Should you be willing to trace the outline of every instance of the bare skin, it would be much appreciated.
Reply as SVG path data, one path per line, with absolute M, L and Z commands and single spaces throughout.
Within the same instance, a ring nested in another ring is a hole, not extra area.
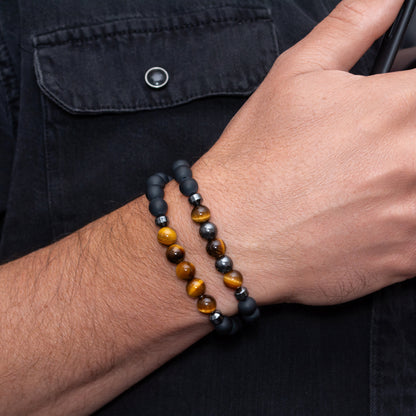
M 415 275 L 416 219 L 416 122 L 413 115 L 416 105 L 416 94 L 411 88 L 416 78 L 414 71 L 368 77 L 353 76 L 347 72 L 365 51 L 390 26 L 403 0 L 345 0 L 309 36 L 279 57 L 266 79 L 230 123 L 214 147 L 194 165 L 194 174 L 223 239 L 228 243 L 228 252 L 243 275 L 252 295 L 262 304 L 285 302 L 328 305 L 357 298 Z M 184 295 L 184 284 L 174 277 L 174 268 L 163 259 L 164 250 L 155 240 L 156 229 L 147 210 L 147 202 L 142 197 L 55 244 L 0 267 L 0 347 L 0 413 L 11 415 L 89 414 L 212 330 L 206 318 L 195 311 L 195 303 Z M 209 293 L 215 294 L 219 308 L 228 314 L 236 313 L 236 303 L 230 291 L 223 287 L 188 215 L 189 205 L 172 183 L 166 189 L 170 218 L 189 259 L 197 265 L 198 275 L 206 281 Z

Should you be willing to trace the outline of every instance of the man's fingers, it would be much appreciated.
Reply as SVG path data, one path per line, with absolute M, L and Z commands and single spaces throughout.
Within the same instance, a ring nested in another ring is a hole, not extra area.
M 298 74 L 321 69 L 350 70 L 376 39 L 380 37 L 390 26 L 399 12 L 404 0 L 344 0 L 334 9 L 328 17 L 315 27 L 313 31 L 286 54 L 291 66 Z

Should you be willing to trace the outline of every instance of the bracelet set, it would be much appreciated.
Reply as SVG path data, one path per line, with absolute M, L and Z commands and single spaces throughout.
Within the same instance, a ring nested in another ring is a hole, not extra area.
M 173 165 L 173 174 L 182 194 L 187 197 L 192 207 L 191 218 L 195 223 L 200 225 L 199 232 L 200 236 L 207 241 L 206 249 L 209 255 L 215 258 L 215 268 L 222 274 L 225 286 L 235 290 L 235 296 L 238 302 L 239 315 L 231 317 L 225 316 L 217 309 L 216 300 L 206 293 L 206 286 L 203 280 L 195 277 L 196 269 L 192 263 L 185 260 L 185 249 L 177 243 L 177 234 L 169 225 L 167 214 L 168 206 L 164 198 L 164 187 L 173 178 L 163 173 L 158 173 L 150 177 L 147 181 L 146 196 L 149 201 L 149 209 L 151 214 L 156 217 L 155 222 L 159 229 L 157 239 L 163 245 L 167 246 L 166 255 L 168 261 L 176 265 L 176 277 L 187 282 L 186 287 L 187 294 L 191 297 L 197 299 L 197 308 L 202 314 L 207 314 L 217 333 L 224 335 L 232 335 L 239 331 L 244 323 L 254 323 L 260 317 L 260 312 L 254 299 L 250 297 L 247 288 L 242 286 L 243 280 L 241 273 L 233 269 L 233 263 L 230 257 L 225 254 L 226 250 L 225 243 L 217 237 L 217 227 L 210 221 L 210 210 L 202 204 L 202 198 L 198 191 L 198 185 L 192 174 L 189 163 L 184 160 L 178 160 Z

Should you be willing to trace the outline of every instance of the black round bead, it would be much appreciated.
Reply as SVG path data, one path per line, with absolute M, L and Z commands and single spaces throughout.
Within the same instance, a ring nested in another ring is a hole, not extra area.
M 155 176 L 159 176 L 164 182 L 166 185 L 171 179 L 171 177 L 170 177 L 166 174 L 162 172 L 159 172 L 155 174 Z
M 217 325 L 215 325 L 215 330 L 218 334 L 223 335 L 229 335 L 233 328 L 233 324 L 231 319 L 229 317 L 225 316 L 224 317 L 223 321 Z
M 247 298 L 249 294 L 247 288 L 246 288 L 242 286 L 238 288 L 237 288 L 235 292 L 235 297 L 236 297 L 238 301 L 243 301 Z
M 252 314 L 248 315 L 242 315 L 242 320 L 243 318 L 244 323 L 249 324 L 253 324 L 259 320 L 260 316 L 260 312 L 259 308 L 256 308 L 254 312 Z
M 175 180 L 179 183 L 183 182 L 184 180 L 188 178 L 192 178 L 192 172 L 190 168 L 186 166 L 181 166 L 174 170 L 174 174 Z
M 184 195 L 189 197 L 190 196 L 194 194 L 198 191 L 198 185 L 195 179 L 191 178 L 189 178 L 184 180 L 184 181 L 180 183 L 180 190 Z
M 156 217 L 166 215 L 168 207 L 167 203 L 161 198 L 158 198 L 151 200 L 149 204 L 149 209 L 152 215 Z
M 147 179 L 146 184 L 147 188 L 149 188 L 151 186 L 155 185 L 159 186 L 164 187 L 166 183 L 165 182 L 163 178 L 156 174 L 151 176 Z
M 248 297 L 244 300 L 238 302 L 238 308 L 240 315 L 246 316 L 250 315 L 256 310 L 257 306 L 256 302 L 252 297 Z
M 238 316 L 235 316 L 230 319 L 232 319 L 233 327 L 229 335 L 234 335 L 240 331 L 243 325 L 242 321 L 241 320 Z
M 206 222 L 201 224 L 199 231 L 201 237 L 209 241 L 210 241 L 216 238 L 217 232 L 217 228 L 214 223 Z
M 224 315 L 218 310 L 216 310 L 210 314 L 209 319 L 211 323 L 215 326 L 219 325 L 223 320 L 224 319 Z
M 233 268 L 233 263 L 230 257 L 229 257 L 225 255 L 217 259 L 215 263 L 215 266 L 218 271 L 224 274 L 230 272 Z
M 164 188 L 161 186 L 155 185 L 151 185 L 147 187 L 146 196 L 149 201 L 150 201 L 157 198 L 164 198 Z
M 183 166 L 190 167 L 189 163 L 185 160 L 178 160 L 174 162 L 172 166 L 172 170 L 175 171 L 178 167 Z
M 156 225 L 162 228 L 163 227 L 167 227 L 169 223 L 168 219 L 165 215 L 156 217 L 155 221 Z

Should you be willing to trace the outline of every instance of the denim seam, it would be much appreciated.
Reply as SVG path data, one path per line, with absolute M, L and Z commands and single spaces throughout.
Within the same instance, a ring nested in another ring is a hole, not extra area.
M 17 128 L 18 97 L 19 99 L 18 81 L 16 73 L 7 47 L 4 41 L 2 34 L 0 30 L 0 81 L 4 87 L 8 112 L 8 118 L 11 124 L 14 137 L 16 138 Z
M 243 19 L 232 18 L 216 19 L 211 19 L 199 24 L 186 24 L 177 26 L 165 27 L 154 29 L 147 29 L 145 30 L 137 29 L 118 31 L 106 34 L 101 34 L 79 39 L 72 39 L 61 42 L 52 42 L 35 44 L 35 47 L 40 49 L 45 48 L 65 45 L 70 43 L 75 44 L 81 44 L 104 38 L 112 38 L 125 35 L 134 34 L 139 34 L 169 32 L 178 30 L 191 29 L 202 27 L 209 25 L 225 23 L 232 23 L 236 24 L 247 23 L 252 23 L 263 20 L 263 21 L 272 22 L 270 18 L 255 17 L 257 18 Z
M 160 13 L 156 14 L 134 14 L 121 18 L 114 16 L 102 21 L 97 21 L 91 24 L 79 22 L 68 25 L 63 25 L 50 28 L 45 32 L 34 34 L 34 38 L 41 36 L 52 34 L 58 31 L 65 30 L 71 30 L 80 29 L 86 27 L 103 25 L 109 23 L 120 22 L 137 19 L 145 19 L 168 18 L 185 16 L 189 16 L 199 12 L 209 11 L 217 9 L 221 9 L 228 8 L 237 10 L 268 11 L 270 10 L 266 7 L 256 6 L 252 7 L 248 6 L 239 7 L 238 5 L 225 3 L 206 7 L 195 8 L 190 12 L 185 9 L 178 9 L 173 11 L 168 14 L 164 14 Z M 180 13 L 178 14 L 172 14 L 174 13 Z

